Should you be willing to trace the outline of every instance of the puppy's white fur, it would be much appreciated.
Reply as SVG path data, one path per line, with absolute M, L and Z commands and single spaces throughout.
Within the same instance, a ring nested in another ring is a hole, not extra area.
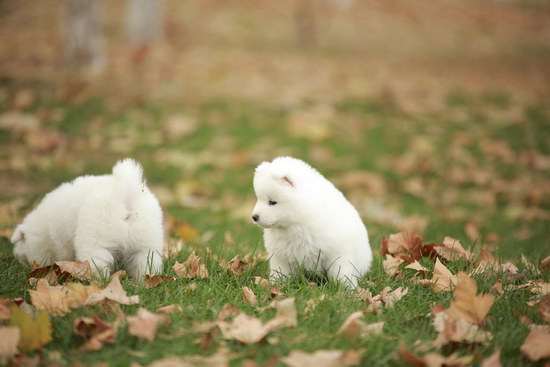
M 132 277 L 141 277 L 147 273 L 156 273 L 162 270 L 163 236 L 162 211 L 158 201 L 145 184 L 142 175 L 142 166 L 137 162 L 128 158 L 118 162 L 113 168 L 112 174 L 99 176 L 81 176 L 72 181 L 61 185 L 45 196 L 36 209 L 29 214 L 15 230 L 11 240 L 15 245 L 14 254 L 22 263 L 44 265 L 63 260 L 89 261 L 92 268 L 99 273 L 107 275 L 117 265 L 122 265 Z
M 298 266 L 302 266 L 307 270 L 318 272 L 326 271 L 329 277 L 338 281 L 347 286 L 356 287 L 358 278 L 369 270 L 372 259 L 367 230 L 356 210 L 336 187 L 313 168 L 301 160 L 289 157 L 280 157 L 270 162 L 263 162 L 256 168 L 253 183 L 255 192 L 258 200 L 253 211 L 253 220 L 264 229 L 264 242 L 270 258 L 271 277 L 276 279 L 291 274 Z

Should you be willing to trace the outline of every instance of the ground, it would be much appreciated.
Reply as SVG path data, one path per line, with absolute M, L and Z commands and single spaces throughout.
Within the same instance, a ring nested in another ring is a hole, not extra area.
M 448 235 L 473 252 L 472 258 L 441 259 L 452 273 L 467 272 L 476 280 L 480 293 L 493 293 L 494 303 L 480 326 L 494 337 L 482 343 L 453 342 L 432 352 L 472 356 L 474 366 L 500 348 L 503 365 L 537 365 L 519 351 L 532 323 L 549 326 L 537 307 L 539 299 L 521 287 L 533 280 L 549 281 L 549 274 L 539 262 L 550 254 L 550 108 L 548 102 L 548 6 L 545 2 L 457 4 L 391 1 L 360 2 L 351 9 L 334 9 L 323 3 L 316 9 L 317 43 L 306 50 L 297 47 L 293 35 L 292 2 L 262 3 L 247 1 L 166 3 L 171 12 L 164 42 L 144 55 L 125 45 L 119 20 L 124 9 L 119 4 L 103 9 L 110 63 L 103 76 L 85 77 L 60 70 L 59 8 L 50 0 L 33 7 L 6 4 L 0 31 L 0 107 L 0 225 L 1 237 L 0 294 L 5 300 L 20 297 L 30 304 L 29 270 L 14 260 L 9 236 L 15 225 L 48 191 L 81 174 L 107 174 L 116 160 L 130 156 L 142 162 L 148 183 L 163 205 L 169 244 L 183 240 L 182 250 L 166 258 L 164 274 L 178 278 L 151 289 L 123 276 L 121 282 L 128 295 L 140 295 L 140 305 L 121 305 L 123 315 L 135 315 L 140 306 L 154 312 L 163 305 L 181 305 L 152 342 L 134 337 L 125 324 L 119 327 L 116 341 L 93 353 L 82 349 L 83 340 L 72 331 L 75 318 L 96 315 L 113 323 L 122 314 L 91 306 L 78 308 L 63 316 L 52 315 L 53 341 L 29 354 L 46 362 L 127 365 L 132 361 L 145 365 L 167 356 L 211 355 L 224 350 L 236 366 L 243 360 L 275 365 L 295 349 L 311 352 L 321 349 L 358 350 L 361 365 L 403 365 L 403 353 L 398 352 L 399 342 L 418 355 L 426 354 L 415 342 L 434 340 L 438 334 L 429 312 L 440 302 L 446 310 L 457 296 L 452 287 L 440 293 L 416 283 L 415 277 L 431 279 L 436 259 L 422 256 L 420 263 L 428 268 L 424 276 L 402 267 L 391 277 L 382 262 L 394 253 L 379 254 L 384 238 L 401 231 L 419 233 L 427 244 L 441 244 Z M 219 331 L 192 332 L 193 325 L 214 320 L 227 302 L 264 321 L 274 318 L 275 309 L 262 309 L 273 301 L 271 289 L 255 283 L 255 277 L 267 278 L 268 268 L 260 229 L 249 220 L 255 200 L 251 182 L 255 165 L 279 155 L 293 155 L 309 162 L 340 188 L 357 208 L 367 226 L 375 257 L 373 267 L 359 285 L 378 296 L 385 288 L 408 288 L 408 293 L 394 305 L 364 315 L 365 323 L 384 321 L 382 334 L 350 338 L 336 335 L 343 322 L 354 312 L 367 309 L 372 303 L 332 283 L 300 274 L 284 284 L 275 300 L 295 297 L 299 325 L 275 330 L 264 340 L 250 345 L 222 337 Z M 183 263 L 194 250 L 210 272 L 205 279 L 178 277 L 172 268 L 176 261 Z M 499 266 L 488 272 L 474 274 L 484 250 L 519 267 L 516 272 Z M 236 275 L 219 264 L 218 259 L 253 254 L 257 260 Z M 243 298 L 243 286 L 250 287 L 258 299 L 255 305 Z M 500 279 L 504 292 L 491 290 Z

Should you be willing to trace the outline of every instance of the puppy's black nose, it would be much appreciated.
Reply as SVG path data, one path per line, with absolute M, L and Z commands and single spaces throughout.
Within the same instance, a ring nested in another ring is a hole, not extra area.
M 256 214 L 252 216 L 253 221 L 256 222 L 259 220 L 259 215 Z

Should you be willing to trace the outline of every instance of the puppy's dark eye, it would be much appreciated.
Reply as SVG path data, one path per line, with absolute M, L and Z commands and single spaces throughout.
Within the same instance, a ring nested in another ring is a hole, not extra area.
M 270 200 L 269 203 L 270 206 L 276 205 L 278 203 L 276 201 Z

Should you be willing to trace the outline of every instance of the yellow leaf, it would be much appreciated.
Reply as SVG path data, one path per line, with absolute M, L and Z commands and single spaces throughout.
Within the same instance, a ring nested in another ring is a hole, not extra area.
M 11 314 L 10 325 L 19 327 L 21 334 L 21 338 L 19 344 L 20 351 L 30 351 L 38 349 L 47 344 L 52 340 L 52 328 L 49 313 L 42 311 L 38 313 L 35 319 L 34 319 L 16 306 L 11 306 Z
M 199 233 L 198 232 L 194 227 L 189 224 L 185 222 L 180 222 L 182 223 L 177 224 L 176 231 L 177 234 L 182 240 L 187 241 L 191 241 L 195 240 L 199 237 Z

